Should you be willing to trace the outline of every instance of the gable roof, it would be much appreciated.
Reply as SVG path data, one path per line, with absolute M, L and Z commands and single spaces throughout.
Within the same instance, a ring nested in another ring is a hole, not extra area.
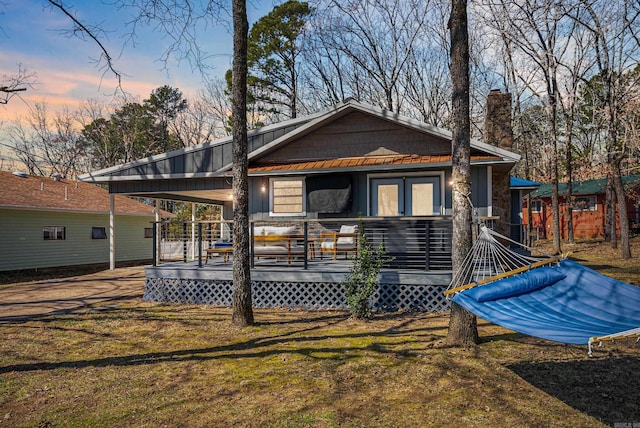
M 0 171 L 0 208 L 71 212 L 82 213 L 109 213 L 110 205 L 110 196 L 107 190 L 91 184 L 63 179 L 57 180 L 51 177 L 43 177 Z M 133 215 L 154 216 L 154 207 L 142 203 L 127 197 L 117 195 L 115 199 L 116 215 Z M 164 217 L 173 215 L 163 211 Z
M 582 181 L 576 181 L 572 182 L 572 195 L 592 195 L 606 193 L 606 178 L 601 178 Z M 550 183 L 541 184 L 537 191 L 531 192 L 531 197 L 551 197 L 552 193 L 552 187 Z M 640 186 L 640 175 L 628 175 L 621 178 L 626 189 Z M 559 183 L 558 190 L 560 196 L 565 196 L 567 191 L 567 183 Z
M 86 174 L 79 177 L 80 181 L 103 182 L 142 180 L 219 177 L 228 175 L 232 166 L 232 137 L 227 137 L 219 140 L 158 155 Z M 256 129 L 248 132 L 249 145 L 248 150 L 249 161 L 254 162 L 285 145 L 326 125 L 352 112 L 361 112 L 415 131 L 450 141 L 452 136 L 450 132 L 404 116 L 352 100 L 348 100 L 332 108 L 313 114 Z M 515 164 L 521 157 L 515 153 L 475 140 L 471 140 L 472 154 L 480 156 L 492 156 L 494 163 Z

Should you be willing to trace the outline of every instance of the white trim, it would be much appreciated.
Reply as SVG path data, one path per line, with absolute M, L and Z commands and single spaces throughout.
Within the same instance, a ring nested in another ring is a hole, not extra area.
M 493 203 L 492 186 L 492 167 L 491 165 L 487 165 L 487 216 L 489 217 L 493 216 L 492 203 Z

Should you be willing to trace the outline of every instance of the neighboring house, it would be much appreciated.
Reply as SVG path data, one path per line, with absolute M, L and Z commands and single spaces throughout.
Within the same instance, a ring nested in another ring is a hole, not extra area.
M 110 196 L 107 190 L 94 185 L 59 178 L 29 176 L 25 174 L 0 171 L 0 260 L 0 271 L 6 271 L 110 263 L 109 224 Z M 123 196 L 115 196 L 115 258 L 117 262 L 150 260 L 152 252 L 152 222 L 156 219 L 153 207 Z
M 350 100 L 322 112 L 249 131 L 249 212 L 251 220 L 319 219 L 325 218 L 445 216 L 451 214 L 451 132 L 368 105 Z M 83 175 L 79 180 L 97 183 L 108 183 L 112 193 L 223 205 L 224 218 L 232 219 L 232 192 L 231 187 L 232 141 L 229 137 L 218 141 L 175 151 Z M 497 217 L 508 227 L 510 220 L 509 172 L 519 159 L 518 155 L 505 148 L 473 140 L 471 146 L 472 199 L 479 216 Z
M 581 239 L 603 238 L 606 218 L 606 177 L 578 182 L 573 182 L 572 191 L 574 199 L 573 208 L 573 219 L 574 237 Z M 553 235 L 552 225 L 551 184 L 542 184 L 537 190 L 531 193 L 531 206 L 533 230 L 537 232 L 539 238 L 546 238 L 550 239 Z M 627 195 L 627 210 L 631 228 L 636 230 L 640 229 L 640 175 L 623 176 L 623 181 Z M 567 239 L 567 203 L 566 199 L 567 183 L 559 183 L 560 225 L 562 239 Z M 528 208 L 525 203 L 523 210 L 525 222 Z

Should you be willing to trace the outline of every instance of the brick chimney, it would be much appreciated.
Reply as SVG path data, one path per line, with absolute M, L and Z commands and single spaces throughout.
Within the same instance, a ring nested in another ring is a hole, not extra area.
M 508 150 L 512 150 L 513 140 L 513 134 L 511 120 L 511 93 L 503 93 L 498 89 L 492 89 L 487 97 L 486 105 L 484 131 L 484 139 L 486 143 Z

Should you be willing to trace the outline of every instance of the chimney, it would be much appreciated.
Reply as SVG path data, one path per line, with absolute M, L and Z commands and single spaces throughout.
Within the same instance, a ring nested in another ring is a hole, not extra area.
M 484 139 L 486 143 L 508 150 L 512 150 L 513 140 L 513 134 L 511 120 L 511 93 L 503 93 L 498 89 L 492 89 L 487 97 L 486 105 L 484 129 Z

